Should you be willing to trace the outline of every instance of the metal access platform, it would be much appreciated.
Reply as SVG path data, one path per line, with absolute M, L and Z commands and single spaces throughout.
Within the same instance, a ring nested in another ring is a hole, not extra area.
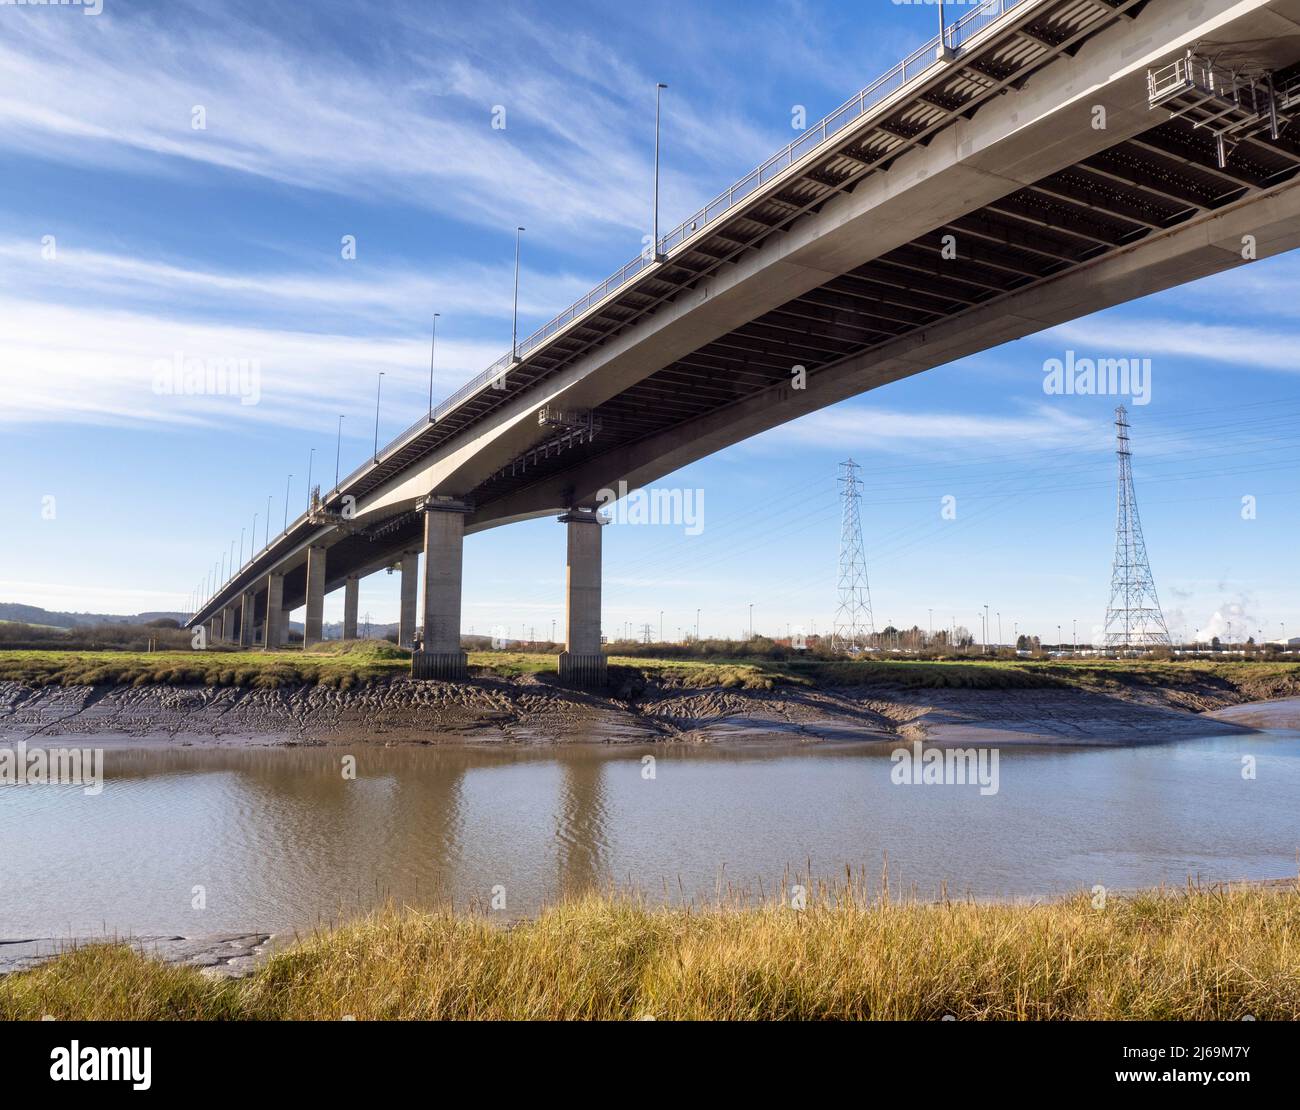
M 1187 55 L 1166 66 L 1148 72 L 1149 107 L 1169 110 L 1174 118 L 1187 118 L 1196 129 L 1206 128 L 1216 139 L 1219 168 L 1225 168 L 1230 153 L 1242 139 L 1267 132 L 1276 141 L 1300 105 L 1300 77 L 1292 77 L 1282 84 L 1277 83 L 1272 73 L 1260 71 L 1244 72 L 1217 63 L 1190 50 Z

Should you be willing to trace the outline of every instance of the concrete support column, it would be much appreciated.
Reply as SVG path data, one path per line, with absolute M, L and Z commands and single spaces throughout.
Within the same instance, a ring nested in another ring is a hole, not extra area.
M 413 659 L 412 675 L 418 678 L 458 679 L 465 677 L 467 656 L 461 649 L 461 608 L 463 545 L 465 506 L 455 501 L 441 507 L 436 502 L 425 506 L 425 561 L 422 651 Z
M 419 553 L 405 553 L 401 560 L 400 606 L 398 642 L 401 647 L 408 649 L 414 649 L 415 629 L 417 614 Z
M 304 649 L 322 641 L 323 635 L 323 610 L 325 591 L 327 550 L 320 546 L 308 547 L 308 557 L 306 577 L 306 607 L 304 627 Z
M 353 575 L 345 579 L 344 596 L 343 640 L 357 640 L 358 624 L 359 592 L 359 579 Z
M 566 604 L 566 649 L 559 657 L 559 673 L 562 680 L 584 686 L 604 686 L 607 676 L 606 660 L 602 650 L 601 631 L 601 527 L 604 522 L 596 512 L 573 510 L 558 519 L 567 526 Z
M 236 642 L 236 608 L 233 604 L 223 608 L 221 616 L 221 634 L 224 641 L 232 643 Z
M 283 574 L 272 573 L 267 576 L 266 592 L 267 596 L 266 612 L 264 622 L 264 646 L 268 649 L 280 647 L 287 632 L 287 615 L 283 609 Z
M 251 647 L 254 642 L 256 595 L 252 590 L 242 594 L 238 644 L 242 647 Z

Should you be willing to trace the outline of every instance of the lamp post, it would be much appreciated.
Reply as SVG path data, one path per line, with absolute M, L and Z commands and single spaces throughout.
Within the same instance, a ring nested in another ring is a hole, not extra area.
M 292 474 L 289 474 L 286 483 L 286 496 L 284 504 L 284 514 L 283 531 L 287 533 L 287 514 L 291 488 Z
M 430 423 L 434 422 L 433 403 L 434 377 L 434 362 L 436 351 L 436 323 L 441 313 L 435 312 L 433 316 L 431 350 L 429 382 L 428 417 Z
M 265 523 L 265 545 L 269 547 L 269 531 L 270 513 L 273 499 L 272 495 L 268 495 L 268 505 Z
M 520 264 L 520 249 L 521 235 L 526 229 L 521 226 L 516 228 L 516 241 L 512 319 L 512 348 L 511 363 L 518 361 L 517 350 L 517 333 L 518 299 Z
M 312 499 L 312 479 L 314 467 L 314 454 L 316 449 L 312 447 L 309 453 L 309 463 L 307 479 L 308 509 L 310 511 Z
M 659 248 L 659 179 L 660 157 L 660 110 L 661 92 L 669 86 L 663 83 L 656 83 L 656 90 L 654 172 L 653 215 L 652 226 L 652 261 L 658 262 L 664 258 Z
M 378 460 L 378 437 L 380 406 L 380 400 L 382 388 L 382 379 L 385 372 L 379 371 L 377 379 L 377 391 L 375 421 L 374 440 L 374 449 L 373 458 L 376 463 Z
M 749 603 L 749 640 L 753 641 L 753 603 Z
M 336 443 L 336 470 L 334 487 L 337 491 L 339 480 L 339 466 L 341 450 L 341 432 L 344 415 L 340 414 L 338 417 L 338 427 Z

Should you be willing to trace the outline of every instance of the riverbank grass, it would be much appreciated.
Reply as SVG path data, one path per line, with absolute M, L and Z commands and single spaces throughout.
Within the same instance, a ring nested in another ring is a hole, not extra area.
M 95 947 L 67 954 L 38 969 L 0 979 L 0 1020 L 210 1019 L 751 1019 L 1054 1020 L 1059 1019 L 1300 1020 L 1300 884 L 1275 888 L 1201 889 L 1112 898 L 1099 910 L 1089 894 L 1043 905 L 864 902 L 849 888 L 799 910 L 776 904 L 688 910 L 653 908 L 634 898 L 594 895 L 568 901 L 508 930 L 479 915 L 386 910 L 345 928 L 310 936 L 241 982 L 211 981 L 195 970 L 165 967 L 123 948 Z
M 762 690 L 794 686 L 829 688 L 877 687 L 899 689 L 1080 689 L 1099 693 L 1203 691 L 1228 693 L 1231 700 L 1257 700 L 1300 695 L 1300 663 L 1185 660 L 1169 662 L 1141 660 L 1000 660 L 938 661 L 870 659 L 848 661 L 725 659 L 699 660 L 610 655 L 611 693 L 634 697 L 648 682 L 679 688 L 732 688 Z M 294 646 L 271 652 L 227 650 L 149 652 L 31 650 L 0 651 L 0 681 L 14 681 L 30 687 L 59 686 L 195 685 L 270 688 L 317 685 L 346 689 L 410 676 L 410 653 L 387 641 L 326 641 L 307 650 Z M 474 651 L 468 657 L 470 676 L 489 679 L 556 678 L 557 658 L 554 654 L 501 651 Z

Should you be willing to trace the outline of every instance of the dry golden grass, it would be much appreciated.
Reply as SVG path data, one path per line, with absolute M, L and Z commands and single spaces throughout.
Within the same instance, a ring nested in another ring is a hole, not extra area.
M 1277 889 L 1199 889 L 1113 898 L 1099 911 L 1085 895 L 1043 905 L 863 903 L 847 889 L 801 912 L 775 905 L 694 910 L 650 908 L 634 898 L 591 896 L 569 901 L 508 930 L 477 916 L 390 910 L 302 942 L 241 983 L 211 982 L 192 970 L 165 967 L 122 949 L 98 947 L 70 954 L 34 971 L 0 980 L 0 1019 L 300 1019 L 798 1019 L 1181 1019 L 1300 1019 L 1300 884 Z

